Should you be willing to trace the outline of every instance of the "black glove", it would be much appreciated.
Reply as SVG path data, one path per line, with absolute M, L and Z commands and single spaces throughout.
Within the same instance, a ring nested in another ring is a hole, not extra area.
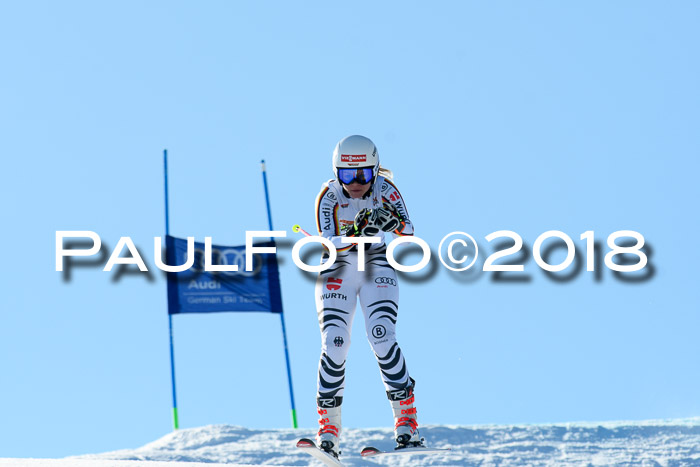
M 376 217 L 375 222 L 383 232 L 393 232 L 401 227 L 402 219 L 395 207 L 391 203 L 384 202 L 382 207 L 374 210 L 376 213 Z
M 377 216 L 376 210 L 362 208 L 355 217 L 353 226 L 346 235 L 352 237 L 361 236 L 372 237 L 377 235 L 380 229 L 376 222 Z
M 382 206 L 384 209 L 389 211 L 396 217 L 400 220 L 403 220 L 403 218 L 394 205 L 388 202 L 384 201 Z

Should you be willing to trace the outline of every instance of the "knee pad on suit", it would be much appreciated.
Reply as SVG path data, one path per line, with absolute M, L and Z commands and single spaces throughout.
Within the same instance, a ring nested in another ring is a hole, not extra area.
M 345 361 L 349 348 L 351 340 L 350 335 L 346 329 L 338 327 L 329 327 L 324 331 L 322 336 L 323 340 L 322 344 L 323 350 L 333 361 L 339 364 Z

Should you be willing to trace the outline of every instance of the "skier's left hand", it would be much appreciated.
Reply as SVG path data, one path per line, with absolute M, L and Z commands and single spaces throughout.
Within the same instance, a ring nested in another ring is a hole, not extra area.
M 400 220 L 403 220 L 403 218 L 394 205 L 384 200 L 383 205 L 383 209 L 384 209 L 392 213 L 392 215 L 396 217 Z
M 394 206 L 385 202 L 381 208 L 377 208 L 373 210 L 375 214 L 375 224 L 383 231 L 388 232 L 392 232 L 399 228 L 401 224 L 401 218 Z

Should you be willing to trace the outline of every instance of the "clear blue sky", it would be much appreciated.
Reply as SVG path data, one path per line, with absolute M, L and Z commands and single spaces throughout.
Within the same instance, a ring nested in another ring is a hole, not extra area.
M 583 252 L 582 231 L 593 230 L 601 243 L 614 230 L 641 231 L 653 249 L 654 278 L 634 285 L 620 280 L 603 266 L 600 281 L 584 270 L 568 283 L 553 282 L 529 258 L 524 265 L 528 283 L 494 283 L 492 273 L 452 273 L 438 264 L 427 281 L 402 275 L 399 339 L 417 385 L 419 420 L 428 424 L 500 424 L 688 417 L 700 415 L 700 327 L 696 241 L 700 136 L 699 5 L 695 2 L 435 2 L 353 2 L 352 7 L 334 3 L 238 2 L 23 2 L 4 5 L 0 11 L 0 132 L 3 263 L 0 300 L 0 456 L 53 457 L 141 446 L 172 429 L 165 281 L 153 264 L 152 237 L 164 234 L 162 150 L 170 151 L 171 232 L 178 236 L 213 237 L 218 244 L 243 244 L 246 230 L 267 229 L 259 160 L 267 159 L 274 227 L 290 232 L 293 224 L 314 228 L 313 201 L 322 183 L 331 177 L 331 152 L 338 139 L 357 132 L 373 139 L 407 202 L 416 230 L 435 249 L 444 234 L 461 229 L 476 237 L 486 253 L 494 250 L 483 237 L 502 228 L 518 232 L 530 248 L 539 234 L 553 228 L 568 233 Z M 289 407 L 278 317 L 266 313 L 174 317 L 181 425 L 186 428 L 222 422 L 256 428 L 289 428 Z M 315 377 L 320 344 L 312 281 L 292 264 L 290 243 L 280 251 L 283 295 L 300 425 L 315 428 Z M 151 275 L 102 273 L 102 264 L 74 269 L 70 282 L 54 269 L 56 230 L 93 230 L 112 249 L 121 236 L 131 236 L 153 270 Z M 348 427 L 389 426 L 392 417 L 360 318 L 356 322 L 348 369 L 344 424 Z

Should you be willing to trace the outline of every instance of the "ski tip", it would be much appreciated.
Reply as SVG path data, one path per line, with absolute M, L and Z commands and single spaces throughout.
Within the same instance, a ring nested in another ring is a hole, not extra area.
M 316 447 L 315 444 L 312 440 L 305 438 L 301 438 L 303 439 L 298 440 L 295 446 L 299 448 Z
M 415 447 L 409 447 L 399 448 L 389 451 L 385 451 L 372 447 L 365 447 L 360 453 L 362 457 L 381 456 L 388 455 L 407 454 L 405 455 L 418 454 L 418 455 L 425 454 L 440 454 L 451 450 L 451 448 L 432 448 L 424 446 L 417 446 Z
M 375 455 L 380 453 L 382 452 L 378 449 L 373 447 L 365 447 L 361 452 L 361 456 L 363 457 L 367 457 Z

